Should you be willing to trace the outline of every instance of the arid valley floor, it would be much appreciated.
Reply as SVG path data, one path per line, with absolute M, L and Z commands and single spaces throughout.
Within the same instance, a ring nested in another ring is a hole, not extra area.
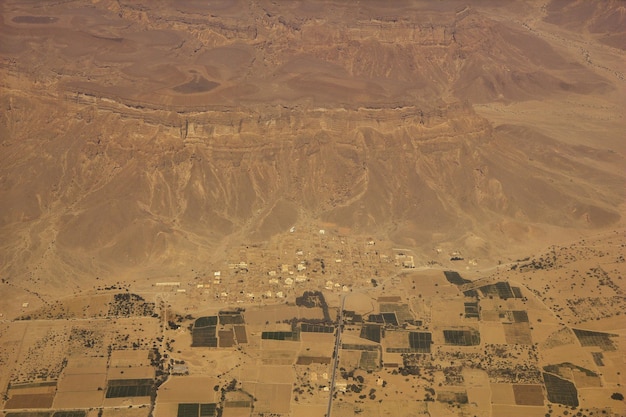
M 487 417 L 626 416 L 626 214 L 626 111 L 626 3 L 619 1 L 292 1 L 0 0 L 0 417 L 239 417 L 474 416 Z

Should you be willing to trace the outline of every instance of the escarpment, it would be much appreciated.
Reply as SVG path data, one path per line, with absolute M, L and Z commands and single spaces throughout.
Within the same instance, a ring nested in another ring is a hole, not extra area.
M 540 240 L 553 231 L 592 231 L 621 224 L 624 153 L 614 146 L 620 133 L 615 100 L 622 84 L 584 61 L 544 33 L 459 3 L 368 3 L 357 11 L 347 3 L 292 2 L 282 8 L 267 2 L 242 5 L 213 2 L 187 2 L 170 6 L 143 2 L 79 1 L 42 8 L 22 2 L 2 4 L 0 80 L 0 194 L 1 274 L 36 281 L 48 274 L 77 281 L 81 275 L 168 274 L 183 265 L 204 265 L 231 242 L 261 242 L 301 224 L 313 228 L 322 224 L 365 235 L 378 235 L 426 254 L 436 245 L 465 246 L 474 255 L 492 259 L 527 240 Z M 563 122 L 534 123 L 543 115 L 534 109 L 541 100 L 553 100 Z M 607 141 L 568 138 L 568 123 L 592 131 L 603 128 Z

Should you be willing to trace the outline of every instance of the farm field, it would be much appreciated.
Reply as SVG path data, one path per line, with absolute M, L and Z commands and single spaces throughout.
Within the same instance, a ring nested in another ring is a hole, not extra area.
M 583 323 L 569 324 L 564 314 L 560 316 L 544 302 L 553 289 L 534 290 L 535 274 L 548 272 L 543 268 L 528 270 L 524 266 L 545 258 L 545 254 L 488 272 L 456 272 L 452 281 L 450 270 L 413 271 L 402 267 L 375 287 L 353 284 L 348 291 L 321 288 L 284 301 L 234 305 L 216 301 L 213 310 L 192 311 L 183 307 L 185 301 L 167 290 L 127 297 L 121 315 L 109 321 L 98 317 L 19 319 L 6 323 L 1 341 L 5 358 L 10 354 L 22 363 L 11 372 L 3 408 L 5 416 L 27 417 L 23 410 L 36 410 L 43 415 L 71 409 L 86 413 L 95 408 L 111 415 L 202 416 L 245 416 L 266 414 L 323 416 L 332 395 L 332 412 L 341 415 L 411 413 L 454 415 L 459 410 L 471 410 L 479 415 L 563 415 L 567 409 L 589 410 L 618 416 L 625 408 L 610 396 L 619 391 L 625 366 L 623 356 L 626 337 L 621 327 L 587 326 Z M 603 258 L 590 256 L 589 261 L 608 270 L 625 271 L 619 259 L 621 236 L 598 236 L 592 247 L 603 247 Z M 554 263 L 559 265 L 559 275 L 580 268 L 579 260 L 571 266 L 570 253 L 575 244 L 563 249 L 550 249 Z M 384 287 L 393 282 L 397 285 L 419 285 L 421 290 L 433 293 L 426 301 L 420 293 L 386 297 Z M 196 330 L 214 329 L 215 344 L 197 344 Z M 459 311 L 453 321 L 432 311 L 446 304 Z M 339 325 L 342 330 L 337 368 L 333 367 Z M 624 291 L 622 281 L 616 278 L 612 292 Z M 119 297 L 108 296 L 109 303 L 120 309 Z M 156 302 L 147 310 L 143 307 L 151 296 Z M 474 314 L 464 313 L 469 303 Z M 47 315 L 35 310 L 38 318 Z
M 574 417 L 626 417 L 626 86 L 626 2 L 619 0 L 443 0 L 213 0 L 209 1 L 87 0 L 57 1 L 0 0 L 0 417 Z

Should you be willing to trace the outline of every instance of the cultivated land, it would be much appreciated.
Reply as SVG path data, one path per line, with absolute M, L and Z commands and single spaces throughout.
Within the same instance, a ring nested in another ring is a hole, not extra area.
M 625 146 L 624 142 L 626 6 L 620 1 L 414 2 L 250 1 L 108 1 L 39 2 L 6 0 L 0 8 L 0 417 L 103 417 L 420 416 L 626 416 L 624 377 L 626 371 Z
M 405 266 L 405 253 L 384 248 L 384 242 L 358 241 L 328 229 L 321 239 L 320 253 L 291 251 L 281 257 L 280 272 L 270 276 L 276 262 L 266 263 L 262 248 L 247 249 L 245 260 L 260 271 L 242 270 L 238 260 L 209 278 L 177 282 L 167 286 L 137 287 L 137 294 L 120 288 L 96 289 L 36 309 L 26 308 L 13 320 L 4 320 L 1 345 L 6 416 L 27 416 L 26 410 L 86 413 L 92 410 L 139 415 L 299 415 L 324 416 L 332 396 L 331 415 L 417 415 L 565 415 L 580 412 L 584 415 L 622 415 L 626 409 L 621 401 L 611 399 L 612 394 L 622 391 L 626 337 L 623 318 L 626 264 L 623 257 L 626 238 L 619 230 L 596 235 L 565 246 L 551 246 L 544 252 L 487 270 L 461 268 L 459 273 L 438 265 Z M 338 257 L 327 267 L 315 267 L 312 259 L 324 259 L 326 249 L 336 253 L 349 249 L 362 255 L 359 261 Z M 295 231 L 280 238 L 287 245 L 310 239 L 305 231 Z M 105 299 L 108 309 L 75 311 L 75 306 Z M 357 265 L 379 269 L 367 279 L 349 272 Z M 304 282 L 293 280 L 299 265 L 307 265 Z M 335 378 L 332 382 L 336 342 L 339 347 Z M 449 260 L 457 267 L 467 263 Z

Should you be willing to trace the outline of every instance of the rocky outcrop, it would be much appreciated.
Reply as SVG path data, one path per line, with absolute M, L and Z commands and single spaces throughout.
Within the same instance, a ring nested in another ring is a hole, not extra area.
M 185 2 L 167 10 L 155 2 L 65 2 L 44 11 L 26 4 L 3 5 L 0 92 L 0 223 L 2 276 L 29 276 L 35 283 L 46 270 L 58 277 L 169 267 L 206 262 L 212 250 L 235 236 L 243 241 L 260 242 L 297 224 L 325 222 L 348 228 L 357 234 L 377 234 L 425 251 L 436 241 L 508 242 L 501 236 L 507 227 L 533 231 L 542 227 L 591 230 L 619 223 L 623 192 L 623 155 L 600 148 L 572 144 L 540 133 L 531 127 L 505 123 L 495 126 L 474 112 L 475 103 L 538 99 L 562 92 L 610 92 L 614 85 L 557 54 L 550 45 L 528 33 L 465 8 L 455 9 L 447 5 L 433 11 L 371 3 L 356 15 L 345 2 L 330 11 L 305 1 L 283 9 L 261 1 L 242 9 L 225 3 L 210 10 L 207 2 Z

